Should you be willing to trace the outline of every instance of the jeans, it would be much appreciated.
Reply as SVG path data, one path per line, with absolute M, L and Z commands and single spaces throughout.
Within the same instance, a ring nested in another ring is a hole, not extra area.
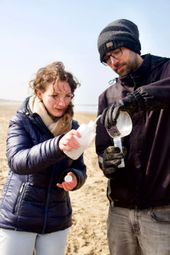
M 3 255 L 33 255 L 33 250 L 35 255 L 64 255 L 68 231 L 68 229 L 47 234 L 40 234 L 28 232 L 25 232 L 10 230 L 0 228 L 0 254 Z
M 107 234 L 110 252 L 111 255 L 170 255 L 170 206 L 161 207 L 142 210 L 134 209 L 129 209 L 117 207 L 110 205 L 109 210 L 107 224 Z

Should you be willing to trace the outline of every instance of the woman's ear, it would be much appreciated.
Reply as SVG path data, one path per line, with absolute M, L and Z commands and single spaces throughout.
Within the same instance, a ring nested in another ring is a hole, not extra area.
M 42 99 L 42 92 L 39 90 L 36 91 L 36 95 L 41 101 Z

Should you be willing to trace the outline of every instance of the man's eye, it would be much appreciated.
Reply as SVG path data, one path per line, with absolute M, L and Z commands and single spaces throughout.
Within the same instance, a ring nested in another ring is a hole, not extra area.
M 116 54 L 120 52 L 120 50 L 118 49 L 116 50 L 112 53 Z
M 109 59 L 111 55 L 106 55 L 105 57 L 105 61 L 106 63 Z

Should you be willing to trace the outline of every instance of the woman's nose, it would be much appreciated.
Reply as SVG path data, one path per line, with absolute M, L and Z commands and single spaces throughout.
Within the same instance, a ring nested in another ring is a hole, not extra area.
M 60 97 L 58 103 L 58 105 L 63 105 L 61 106 L 66 105 L 66 103 L 63 97 Z

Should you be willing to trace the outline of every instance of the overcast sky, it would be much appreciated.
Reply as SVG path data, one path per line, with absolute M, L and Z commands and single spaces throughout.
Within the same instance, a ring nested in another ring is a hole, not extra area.
M 108 81 L 116 77 L 115 73 L 100 63 L 97 48 L 97 39 L 100 32 L 106 25 L 116 19 L 121 18 L 129 19 L 137 24 L 140 32 L 140 39 L 142 46 L 142 54 L 149 53 L 170 57 L 170 31 L 169 27 L 170 19 L 170 1 L 168 0 L 105 0 L 61 0 L 0 0 L 0 33 L 1 37 L 0 42 L 0 98 L 18 100 L 22 100 L 30 94 L 30 90 L 28 90 L 28 82 L 31 80 L 38 69 L 54 61 L 62 61 L 67 69 L 75 75 L 81 83 L 81 87 L 77 89 L 75 97 L 75 104 L 97 104 L 98 96 L 108 85 Z

